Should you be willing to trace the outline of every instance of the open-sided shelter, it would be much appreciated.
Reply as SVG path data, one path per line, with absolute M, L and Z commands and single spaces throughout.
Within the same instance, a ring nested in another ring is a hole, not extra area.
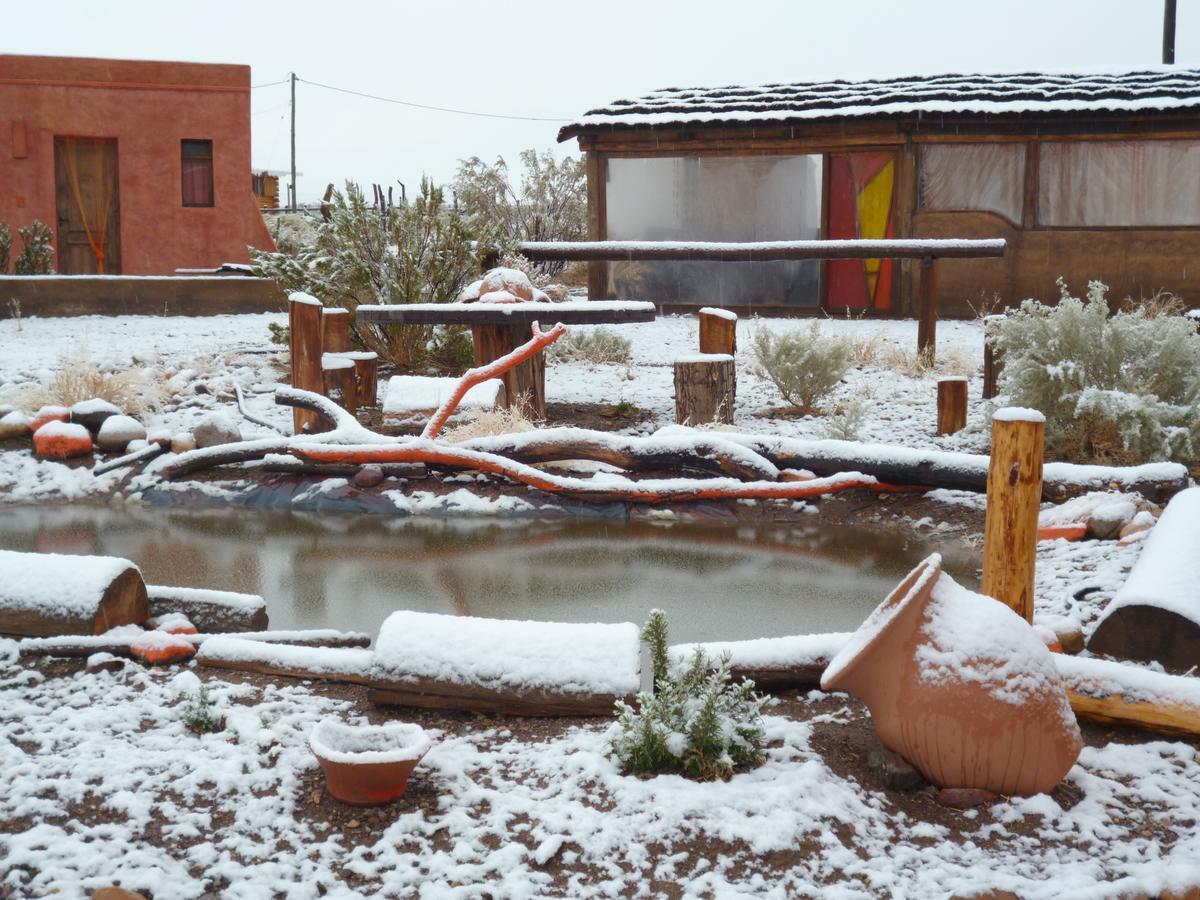
M 69 274 L 171 274 L 178 268 L 215 268 L 226 262 L 248 262 L 247 246 L 274 247 L 256 203 L 251 184 L 250 71 L 249 66 L 78 58 L 0 55 L 0 221 L 14 230 L 37 219 L 52 227 L 57 253 L 55 270 Z
M 1061 275 L 1080 291 L 1091 278 L 1107 282 L 1115 299 L 1169 289 L 1196 303 L 1200 255 L 1200 69 L 1157 67 L 1136 71 L 1046 74 L 948 75 L 701 89 L 669 88 L 591 111 L 559 132 L 560 142 L 576 136 L 587 160 L 590 240 L 751 241 L 868 238 L 1006 238 L 1009 250 L 1003 259 L 947 260 L 939 264 L 936 291 L 942 315 L 969 314 L 981 304 L 1015 304 L 1030 296 L 1053 302 Z M 774 312 L 912 313 L 918 266 L 879 259 L 737 263 L 688 261 L 592 262 L 589 281 L 592 296 L 649 299 L 668 307 L 715 304 Z

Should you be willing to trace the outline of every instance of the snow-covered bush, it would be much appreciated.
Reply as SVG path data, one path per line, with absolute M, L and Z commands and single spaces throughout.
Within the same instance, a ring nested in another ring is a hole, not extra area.
M 652 611 L 641 638 L 650 647 L 654 674 L 654 693 L 639 693 L 636 708 L 620 701 L 617 705 L 618 719 L 609 733 L 613 754 L 625 773 L 676 773 L 701 781 L 730 778 L 735 769 L 760 765 L 763 760 L 764 729 L 761 715 L 774 700 L 755 694 L 753 682 L 731 683 L 729 659 L 714 663 L 698 648 L 688 663 L 671 663 L 667 650 L 668 621 L 661 610 Z
M 1105 284 L 1091 281 L 1086 302 L 1070 296 L 1066 284 L 1060 279 L 1061 300 L 1054 308 L 1029 299 L 995 325 L 995 340 L 1005 359 L 999 388 L 1011 404 L 1039 409 L 1046 415 L 1046 446 L 1051 455 L 1072 460 L 1132 463 L 1160 460 L 1192 461 L 1200 457 L 1200 342 L 1194 321 L 1179 315 L 1155 315 L 1139 307 L 1109 315 Z
M 201 686 L 197 692 L 191 696 L 185 708 L 183 717 L 185 725 L 192 731 L 198 734 L 204 734 L 219 731 L 223 727 L 221 717 L 216 711 L 206 687 Z
M 760 370 L 777 388 L 785 401 L 806 412 L 814 409 L 817 401 L 828 395 L 840 381 L 850 366 L 852 345 L 848 339 L 822 337 L 819 323 L 814 321 L 809 328 L 797 330 L 788 335 L 778 335 L 761 326 L 754 332 L 753 343 Z
M 480 267 L 472 241 L 474 237 L 465 220 L 445 203 L 443 193 L 429 181 L 423 179 L 419 195 L 409 204 L 381 209 L 370 204 L 359 186 L 348 181 L 345 192 L 333 194 L 330 220 L 318 226 L 315 244 L 300 247 L 295 253 L 250 251 L 258 273 L 275 280 L 285 291 L 305 290 L 328 305 L 355 310 L 359 304 L 398 304 L 453 301 Z M 385 361 L 407 370 L 425 364 L 434 326 L 390 326 L 351 322 L 352 336 L 360 346 L 377 353 Z
M 49 226 L 36 219 L 31 225 L 18 228 L 18 233 L 22 242 L 22 249 L 13 263 L 13 273 L 17 275 L 40 275 L 53 274 L 54 249 L 53 244 L 53 234 Z M 0 274 L 6 273 L 9 259 L 11 255 L 11 230 L 5 225 L 0 228 Z
M 596 364 L 629 364 L 631 359 L 631 341 L 608 329 L 599 327 L 586 331 L 572 331 L 551 346 L 549 353 L 553 361 L 584 361 Z

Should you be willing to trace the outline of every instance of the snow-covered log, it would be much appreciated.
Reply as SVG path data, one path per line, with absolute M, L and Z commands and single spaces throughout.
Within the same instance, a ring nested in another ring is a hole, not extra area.
M 98 652 L 106 652 L 131 659 L 130 647 L 147 633 L 137 626 L 117 629 L 104 634 L 88 637 L 61 637 L 27 638 L 19 642 L 19 651 L 22 656 L 85 657 Z M 311 629 L 313 630 L 245 632 L 230 634 L 184 634 L 176 636 L 199 647 L 209 639 L 219 637 L 235 637 L 243 640 L 294 645 L 302 647 L 361 648 L 369 647 L 372 639 L 366 634 L 354 632 L 342 632 L 331 629 Z
M 1162 733 L 1185 735 L 1194 738 L 1200 735 L 1200 678 L 1171 675 L 1106 660 L 1053 654 L 1054 659 L 1072 707 L 1078 717 L 1102 723 L 1129 726 Z
M 1105 610 L 1089 641 L 1089 649 L 1113 656 L 1158 662 L 1169 669 L 1184 671 L 1200 665 L 1200 488 L 1191 488 L 1175 495 L 1144 542 L 1143 549 L 1126 582 Z
M 374 652 L 368 649 L 324 647 L 274 643 L 229 636 L 215 636 L 204 642 L 196 656 L 199 665 L 230 670 L 317 680 L 328 680 L 364 684 L 368 683 L 370 670 L 374 660 Z
M 144 622 L 149 615 L 146 589 L 140 571 L 130 561 L 113 557 L 28 553 L 0 550 L 0 633 L 33 636 L 74 635 L 97 635 L 114 627 Z
M 716 660 L 726 655 L 729 659 L 734 680 L 752 680 L 758 688 L 765 690 L 782 690 L 819 685 L 821 676 L 831 660 L 850 639 L 851 633 L 820 633 L 815 634 L 733 641 L 675 645 L 669 648 L 669 655 L 673 661 L 686 662 L 699 647 L 710 659 Z
M 181 612 L 199 631 L 211 633 L 262 631 L 268 628 L 268 617 L 265 600 L 257 595 L 225 591 L 158 585 L 151 585 L 147 587 L 151 616 L 158 616 Z

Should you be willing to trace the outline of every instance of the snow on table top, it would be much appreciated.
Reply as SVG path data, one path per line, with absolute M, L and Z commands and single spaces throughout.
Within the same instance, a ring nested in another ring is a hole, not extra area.
M 400 611 L 393 613 L 383 622 L 376 645 L 376 661 L 372 680 L 401 682 L 419 678 L 498 690 L 547 690 L 566 693 L 628 695 L 640 689 L 639 629 L 632 623 L 590 624 L 505 620 Z
M 265 600 L 260 596 L 252 594 L 218 590 L 160 585 L 147 585 L 148 597 L 152 600 L 194 602 L 237 609 L 252 612 L 266 607 Z
M 366 676 L 374 660 L 373 650 L 359 648 L 340 648 L 299 646 L 249 639 L 239 636 L 213 636 L 204 641 L 195 657 L 199 661 L 215 661 L 260 663 L 278 668 L 303 670 L 315 673 Z
M 1127 580 L 1103 613 L 1101 623 L 1121 607 L 1133 605 L 1148 605 L 1164 609 L 1200 624 L 1200 487 L 1192 487 L 1175 495 L 1167 505 L 1157 523 L 1143 543 L 1141 553 Z
M 105 589 L 124 571 L 138 568 L 127 560 L 108 556 L 81 556 L 46 553 L 28 553 L 0 550 L 0 597 L 8 608 L 44 611 L 51 616 L 68 617 L 94 614 Z
M 426 376 L 393 376 L 388 381 L 384 397 L 382 410 L 384 415 L 402 415 L 436 410 L 450 398 L 461 379 Z M 504 382 L 500 379 L 489 379 L 470 387 L 460 402 L 458 408 L 494 409 Z

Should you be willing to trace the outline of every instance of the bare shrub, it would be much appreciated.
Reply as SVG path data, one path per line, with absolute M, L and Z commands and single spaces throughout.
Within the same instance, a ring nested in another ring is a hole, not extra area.
M 549 352 L 551 359 L 556 362 L 571 361 L 584 361 L 596 364 L 605 364 L 628 365 L 631 359 L 631 341 L 608 329 L 598 327 L 587 331 L 572 331 L 551 346 Z
M 814 321 L 808 329 L 801 328 L 787 335 L 778 335 L 761 326 L 754 332 L 753 343 L 760 370 L 777 388 L 785 401 L 803 411 L 815 411 L 817 401 L 828 395 L 844 376 L 850 365 L 851 341 L 840 338 L 826 338 L 821 335 L 819 322 Z
M 1186 314 L 1188 310 L 1187 304 L 1178 294 L 1164 289 L 1160 289 L 1149 295 L 1143 295 L 1136 299 L 1128 297 L 1123 301 L 1121 309 L 1126 312 L 1135 312 L 1139 311 L 1148 318 L 1156 318 L 1166 316 L 1181 316 Z
M 70 406 L 81 401 L 98 398 L 112 403 L 130 415 L 139 416 L 162 407 L 173 395 L 173 388 L 157 368 L 110 371 L 83 355 L 76 355 L 63 359 L 49 379 L 40 385 L 15 391 L 10 401 L 23 408 L 33 410 L 45 405 Z
M 876 364 L 884 343 L 882 335 L 877 332 L 864 337 L 859 336 L 852 339 L 850 351 L 850 361 L 853 366 L 872 366 Z
M 943 347 L 933 354 L 928 351 L 918 351 L 889 343 L 880 354 L 880 365 L 884 369 L 911 377 L 920 378 L 935 375 L 972 375 L 976 373 L 981 363 L 972 358 L 965 349 L 958 347 Z
M 480 411 L 470 418 L 444 430 L 442 434 L 445 440 L 453 443 L 484 437 L 530 431 L 536 427 L 529 415 L 528 406 L 522 402 L 513 407 L 502 409 Z

